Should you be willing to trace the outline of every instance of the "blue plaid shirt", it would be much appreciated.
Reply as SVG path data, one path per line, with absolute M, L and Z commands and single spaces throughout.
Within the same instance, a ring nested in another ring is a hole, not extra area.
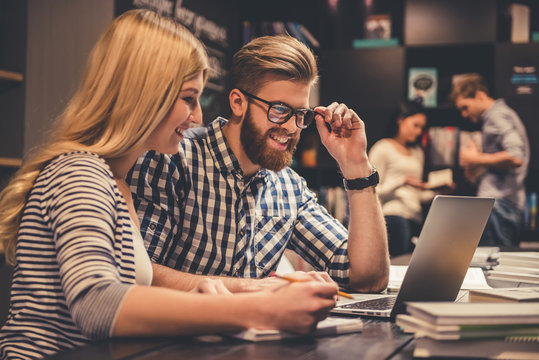
M 229 147 L 221 129 L 227 120 L 219 118 L 206 127 L 188 130 L 181 144 L 179 152 L 171 157 L 150 151 L 140 158 L 131 170 L 127 180 L 130 185 L 141 224 L 141 230 L 150 256 L 154 262 L 191 273 L 243 277 L 265 277 L 276 268 L 283 253 L 288 248 L 296 252 L 317 270 L 326 271 L 343 287 L 348 287 L 347 229 L 336 220 L 318 203 L 315 194 L 308 188 L 304 179 L 288 167 L 278 172 L 261 169 L 246 182 L 238 161 Z

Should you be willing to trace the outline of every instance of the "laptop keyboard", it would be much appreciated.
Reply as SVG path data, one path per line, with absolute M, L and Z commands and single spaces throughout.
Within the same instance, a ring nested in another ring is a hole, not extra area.
M 379 298 L 370 300 L 360 301 L 352 303 L 339 306 L 340 308 L 357 309 L 381 310 L 387 310 L 392 309 L 396 301 L 396 297 L 385 297 L 383 298 Z

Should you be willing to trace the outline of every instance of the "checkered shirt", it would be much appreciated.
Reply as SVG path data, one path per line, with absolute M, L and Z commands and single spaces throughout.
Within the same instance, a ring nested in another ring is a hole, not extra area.
M 221 129 L 227 119 L 218 118 L 207 126 L 187 131 L 177 154 L 169 156 L 150 151 L 140 158 L 130 172 L 127 179 L 133 193 L 134 200 L 141 223 L 141 230 L 150 256 L 154 262 L 191 273 L 200 274 L 260 278 L 268 275 L 275 270 L 284 251 L 288 248 L 297 253 L 317 270 L 325 271 L 344 288 L 348 287 L 347 229 L 336 220 L 318 203 L 315 194 L 308 188 L 304 179 L 288 167 L 278 172 L 261 169 L 246 182 L 238 161 L 229 147 Z

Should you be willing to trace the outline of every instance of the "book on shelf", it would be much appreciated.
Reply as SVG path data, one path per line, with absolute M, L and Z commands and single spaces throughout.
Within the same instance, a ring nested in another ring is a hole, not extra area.
M 301 24 L 298 24 L 298 29 L 300 32 L 304 37 L 309 42 L 311 46 L 315 48 L 319 48 L 320 47 L 320 43 L 305 26 Z
M 535 230 L 537 226 L 537 192 L 526 193 L 526 198 L 524 214 L 524 224 L 525 228 L 531 230 Z
M 442 302 L 410 302 L 405 306 L 408 313 L 413 316 L 436 325 L 488 325 L 497 324 L 501 325 L 506 324 L 539 324 L 539 306 L 535 303 L 464 303 Z
M 415 339 L 414 357 L 420 358 L 431 357 L 457 358 L 459 357 L 467 359 L 474 358 L 503 359 L 516 359 L 520 360 L 535 359 L 539 359 L 539 336 L 526 337 L 515 336 L 504 339 L 459 340 L 437 340 L 426 337 L 420 337 Z
M 424 107 L 437 107 L 437 101 L 438 74 L 436 68 L 429 68 L 411 67 L 409 70 L 408 95 L 409 100 L 420 102 Z
M 469 301 L 472 302 L 539 302 L 539 287 L 520 287 L 518 288 L 503 288 L 481 289 L 474 289 L 469 291 Z
M 509 5 L 509 10 L 511 17 L 511 42 L 516 43 L 524 43 L 529 42 L 530 38 L 530 10 L 529 6 L 524 4 L 513 3 Z
M 286 22 L 286 28 L 289 34 L 302 42 L 306 45 L 311 48 L 318 48 L 319 44 L 318 40 L 314 38 L 314 36 L 308 31 L 306 27 L 296 22 Z
M 417 337 L 427 337 L 438 340 L 452 340 L 475 339 L 503 339 L 509 336 L 535 336 L 539 335 L 539 324 L 516 324 L 508 325 L 504 324 L 478 325 L 437 325 L 410 315 L 403 314 L 399 314 L 396 319 L 396 324 L 407 333 L 413 333 Z
M 429 163 L 428 165 L 434 168 L 453 168 L 455 165 L 455 161 L 457 149 L 458 134 L 459 134 L 457 127 L 430 127 L 428 131 L 428 159 Z
M 245 331 L 234 334 L 231 336 L 241 339 L 254 342 L 269 341 L 275 341 L 290 338 L 310 336 L 320 336 L 335 335 L 361 332 L 363 328 L 363 324 L 361 319 L 355 318 L 333 317 L 328 317 L 318 323 L 316 330 L 312 334 L 306 335 L 302 335 L 276 330 L 271 330 L 249 329 Z
M 367 16 L 365 23 L 365 39 L 391 39 L 391 16 L 388 14 L 373 14 Z

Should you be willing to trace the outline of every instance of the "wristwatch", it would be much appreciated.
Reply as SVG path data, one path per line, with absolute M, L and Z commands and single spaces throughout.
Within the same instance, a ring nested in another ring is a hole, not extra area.
M 379 175 L 376 168 L 373 165 L 371 174 L 367 177 L 363 178 L 349 179 L 343 178 L 343 185 L 346 190 L 359 190 L 367 188 L 372 186 L 376 186 L 379 182 Z

